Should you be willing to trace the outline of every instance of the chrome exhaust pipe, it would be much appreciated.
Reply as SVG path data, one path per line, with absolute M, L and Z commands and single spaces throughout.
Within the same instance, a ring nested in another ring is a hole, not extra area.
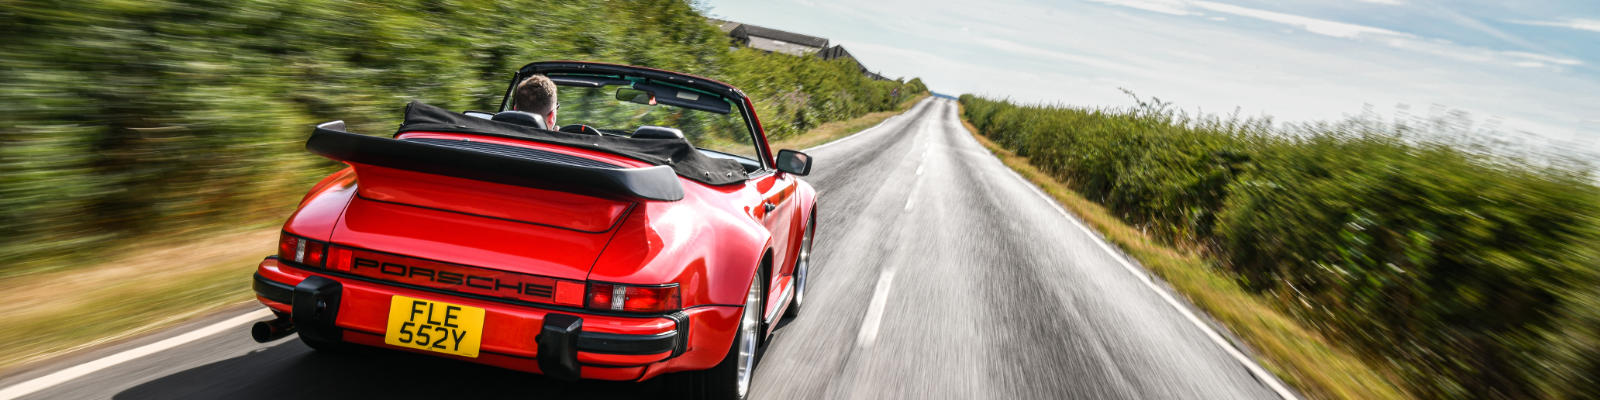
M 259 343 L 267 343 L 297 332 L 291 318 L 279 316 L 273 320 L 256 322 L 252 327 L 251 331 L 251 335 L 254 340 Z

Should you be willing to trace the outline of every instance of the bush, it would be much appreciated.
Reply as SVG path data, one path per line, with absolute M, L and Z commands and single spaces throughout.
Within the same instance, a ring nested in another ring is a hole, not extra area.
M 1411 139 L 1358 122 L 1273 130 L 1269 121 L 1186 117 L 1155 101 L 1124 110 L 1086 110 L 1056 107 L 1028 107 L 963 95 L 966 117 L 985 135 L 1029 158 L 1030 162 L 1166 241 L 1197 245 L 1244 283 L 1305 321 L 1396 372 L 1413 392 L 1426 397 L 1524 398 L 1580 396 L 1600 380 L 1593 356 L 1600 353 L 1594 305 L 1599 302 L 1596 215 L 1600 215 L 1600 192 L 1588 170 L 1538 166 L 1439 142 Z

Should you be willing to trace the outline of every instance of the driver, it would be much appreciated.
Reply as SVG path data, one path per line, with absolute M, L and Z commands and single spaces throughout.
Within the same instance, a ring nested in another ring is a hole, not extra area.
M 557 127 L 556 120 L 558 105 L 556 84 L 546 76 L 537 74 L 528 77 L 518 84 L 513 95 L 514 99 L 513 110 L 527 112 L 543 116 L 548 127 L 553 130 Z

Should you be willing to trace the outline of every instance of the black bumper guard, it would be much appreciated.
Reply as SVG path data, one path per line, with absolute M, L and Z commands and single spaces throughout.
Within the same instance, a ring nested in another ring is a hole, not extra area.
M 689 325 L 687 314 L 679 311 L 664 315 L 675 322 L 675 330 L 653 335 L 633 335 L 582 331 L 582 317 L 567 314 L 553 313 L 546 314 L 540 333 L 535 337 L 538 365 L 545 375 L 555 378 L 571 380 L 579 378 L 580 365 L 576 357 L 578 351 L 607 354 L 644 355 L 670 352 L 668 359 L 679 356 L 686 350 Z M 342 341 L 342 330 L 335 325 L 342 287 L 339 282 L 320 276 L 311 276 L 294 286 L 270 280 L 257 273 L 254 277 L 253 288 L 256 294 L 266 299 L 291 305 L 292 309 L 291 318 L 300 335 L 316 340 L 335 342 Z
M 688 322 L 686 313 L 679 311 L 664 316 L 675 322 L 675 330 L 653 335 L 633 335 L 582 331 L 582 317 L 565 314 L 552 313 L 546 314 L 540 333 L 535 339 L 538 350 L 538 363 L 544 374 L 551 377 L 570 380 L 578 378 L 580 365 L 577 360 L 577 351 L 608 354 L 643 355 L 669 353 L 668 359 L 681 355 L 687 349 Z

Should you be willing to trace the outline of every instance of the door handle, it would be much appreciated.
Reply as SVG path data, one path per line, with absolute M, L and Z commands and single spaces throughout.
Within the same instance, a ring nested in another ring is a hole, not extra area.
M 765 211 L 770 213 L 772 211 L 776 208 L 776 205 L 770 202 L 765 202 L 763 205 Z

